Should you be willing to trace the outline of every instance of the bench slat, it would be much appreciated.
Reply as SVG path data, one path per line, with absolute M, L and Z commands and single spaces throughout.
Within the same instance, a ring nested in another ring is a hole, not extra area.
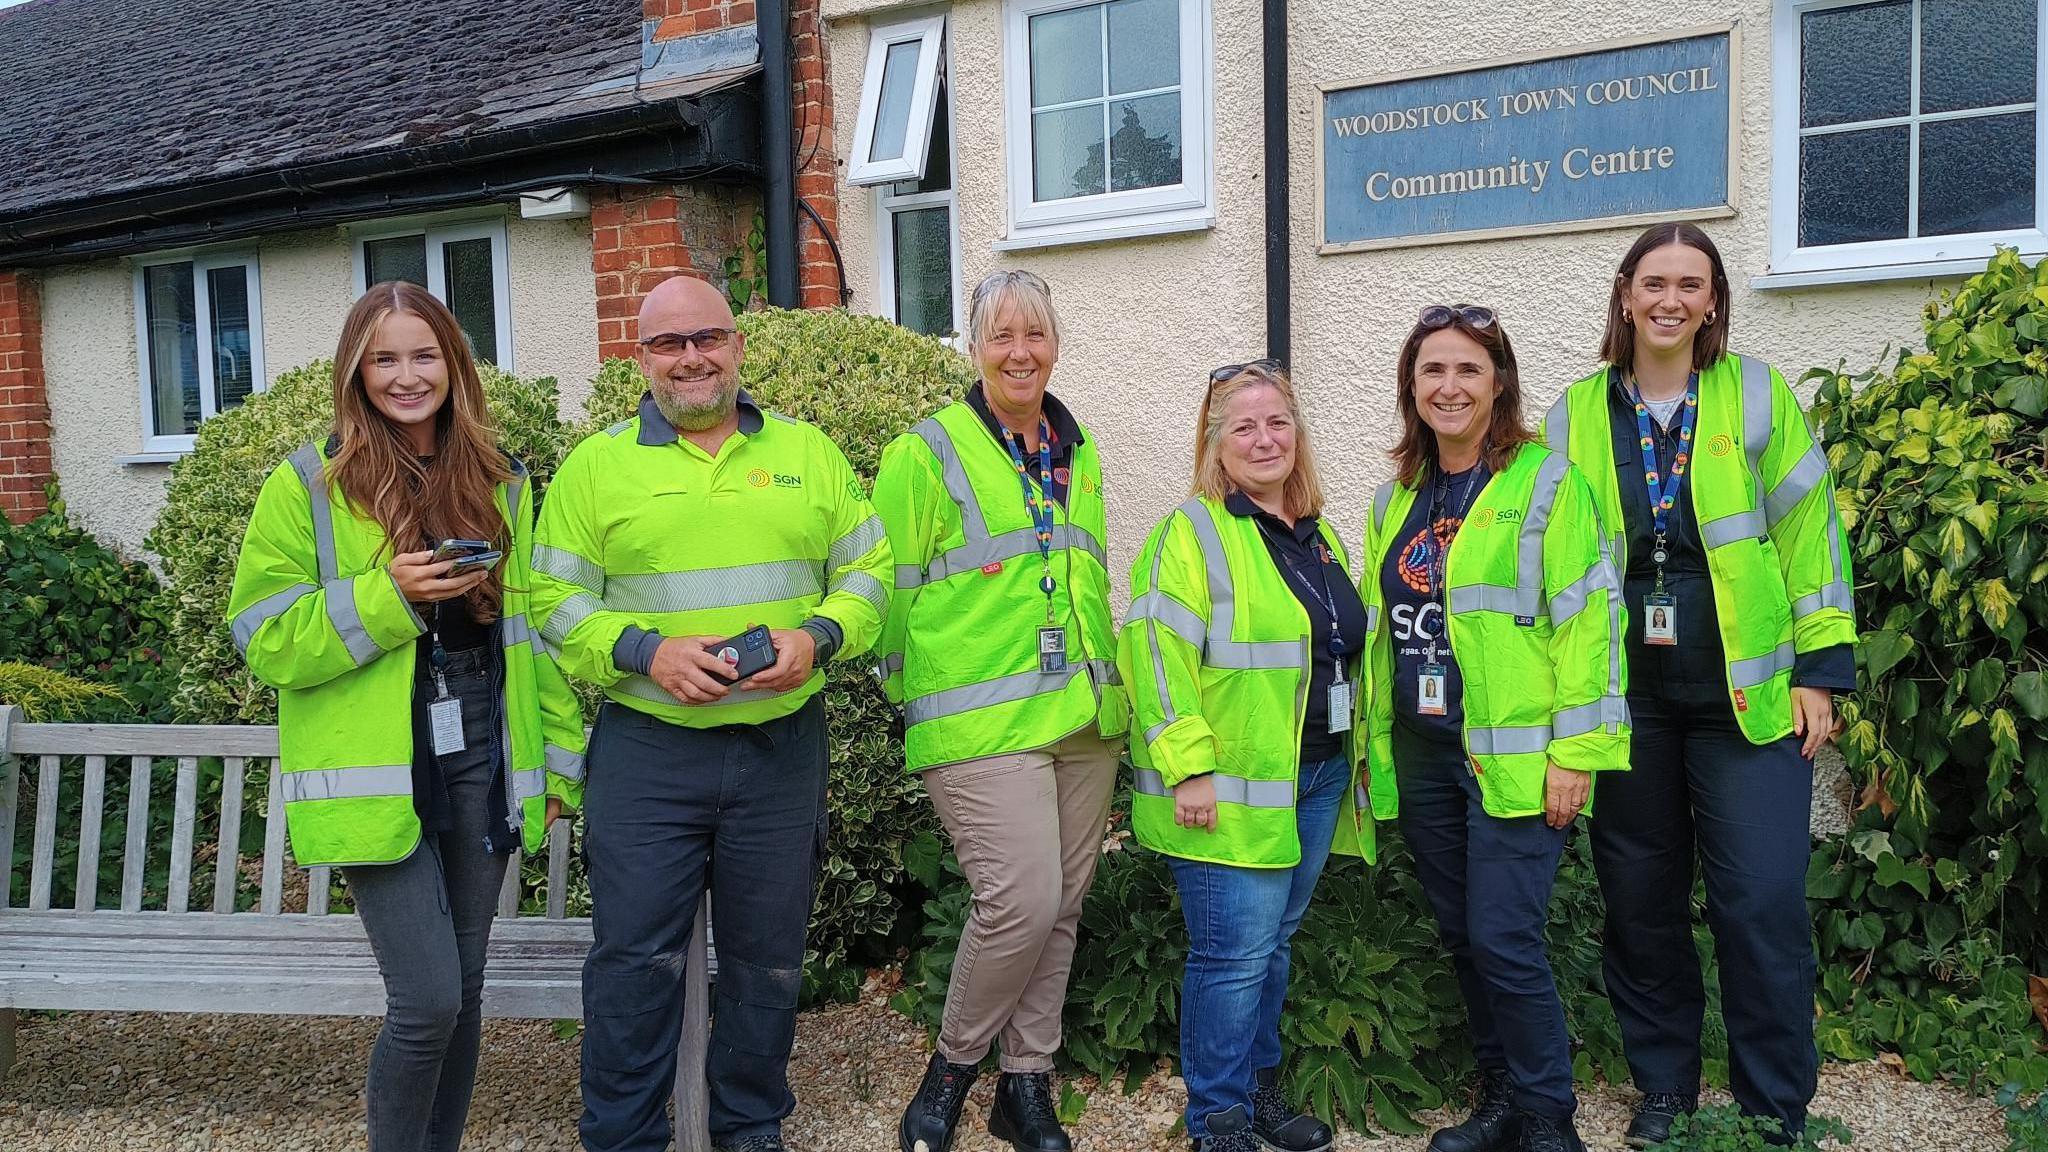
M 226 757 L 224 762 L 212 910 L 216 913 L 232 913 L 235 909 L 237 891 L 241 816 L 246 769 L 245 759 L 241 757 Z
M 523 852 L 519 849 L 515 848 L 510 855 L 499 897 L 497 912 L 498 918 L 516 918 L 518 911 L 521 886 L 520 874 L 523 861 Z
M 0 749 L 0 911 L 9 907 L 13 874 L 13 850 L 16 827 L 18 820 L 19 778 L 19 760 Z M 0 707 L 0 722 L 4 722 L 9 712 L 18 713 L 18 709 Z
M 268 776 L 265 843 L 259 909 L 262 914 L 274 915 L 280 913 L 286 829 L 279 764 L 273 759 Z
M 146 755 L 131 756 L 131 776 L 124 851 L 123 872 L 120 907 L 123 912 L 136 912 L 140 910 L 146 874 L 147 854 L 146 842 L 152 770 L 152 758 Z
M 8 730 L 10 750 L 18 754 L 66 754 L 275 757 L 279 751 L 276 726 L 216 725 L 23 724 L 15 724 Z
M 43 911 L 50 909 L 57 814 L 61 777 L 59 756 L 52 754 L 41 756 L 38 783 L 37 812 L 32 851 L 30 894 L 30 910 Z
M 559 920 L 565 917 L 568 886 L 568 869 L 571 851 L 570 839 L 571 835 L 570 821 L 564 819 L 555 821 L 549 832 L 549 861 L 548 868 L 546 918 Z
M 96 908 L 106 769 L 106 756 L 87 756 L 80 824 L 79 852 L 76 871 L 74 909 L 81 912 L 90 912 Z
M 196 800 L 198 761 L 196 756 L 179 757 L 177 772 L 170 870 L 166 910 L 175 913 L 189 912 L 192 853 L 196 815 Z
M 307 914 L 314 916 L 326 916 L 329 910 L 331 866 L 316 866 L 308 869 Z

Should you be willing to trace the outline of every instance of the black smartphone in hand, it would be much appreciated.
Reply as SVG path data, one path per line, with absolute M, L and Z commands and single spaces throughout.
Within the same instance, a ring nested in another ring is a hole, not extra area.
M 764 625 L 758 625 L 741 634 L 708 646 L 708 650 L 723 660 L 733 669 L 732 680 L 742 680 L 772 666 L 777 659 L 769 629 Z

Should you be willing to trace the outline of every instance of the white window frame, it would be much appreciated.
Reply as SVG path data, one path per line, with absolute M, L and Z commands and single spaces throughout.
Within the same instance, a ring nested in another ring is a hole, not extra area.
M 1204 229 L 1213 226 L 1213 80 L 1210 0 L 1179 0 L 1182 183 L 1176 185 L 1079 197 L 1044 203 L 1034 202 L 1031 134 L 1029 18 L 1062 9 L 1099 5 L 1105 0 L 1007 0 L 1004 29 L 1005 145 L 1008 172 L 1009 216 L 1007 235 L 993 244 L 998 251 Z
M 846 181 L 850 185 L 875 185 L 923 178 L 933 125 L 936 96 L 943 79 L 945 16 L 941 13 L 876 26 L 871 30 L 859 115 Z M 872 151 L 885 65 L 891 46 L 915 41 L 919 44 L 902 156 L 876 161 Z
M 252 394 L 266 390 L 268 382 L 264 368 L 259 261 L 255 250 L 200 253 L 185 252 L 153 254 L 134 261 L 133 288 L 144 454 L 183 454 L 193 450 L 196 434 L 162 432 L 157 428 L 146 277 L 149 268 L 190 262 L 194 281 L 194 322 L 199 382 L 200 422 L 219 413 L 214 357 L 209 272 L 222 267 L 244 267 L 249 313 Z
M 404 222 L 382 222 L 350 231 L 353 280 L 357 296 L 368 290 L 365 246 L 368 242 L 412 236 L 423 236 L 426 250 L 427 291 L 445 304 L 447 300 L 446 270 L 443 249 L 447 243 L 488 238 L 491 243 L 496 346 L 499 356 L 495 366 L 507 373 L 515 372 L 507 231 L 503 217 L 489 219 L 442 223 Z
M 876 284 L 881 315 L 900 325 L 896 298 L 895 251 L 893 217 L 898 211 L 944 206 L 947 210 L 951 271 L 953 336 L 945 342 L 965 351 L 965 308 L 961 280 L 961 249 L 957 192 L 959 167 L 955 145 L 954 125 L 957 118 L 957 99 L 947 100 L 948 123 L 938 126 L 935 116 L 926 116 L 933 132 L 947 132 L 949 171 L 946 190 L 898 195 L 888 183 L 874 189 L 878 263 Z M 951 74 L 950 41 L 942 45 L 941 78 L 943 83 Z M 927 156 L 931 140 L 926 139 Z
M 2032 110 L 2036 118 L 2035 218 L 2033 227 L 1930 237 L 1913 237 L 1818 247 L 1799 247 L 1800 142 L 1804 136 L 1842 129 L 1802 130 L 1800 124 L 1801 18 L 1808 13 L 1872 2 L 1868 0 L 1775 0 L 1772 30 L 1772 157 L 1770 233 L 1771 251 L 1770 272 L 1752 278 L 1752 287 L 1773 288 L 1966 274 L 1978 270 L 1998 247 L 2015 247 L 2030 258 L 2048 254 L 2048 2 L 2037 5 L 2036 85 L 2033 103 L 1928 115 L 1918 115 L 1920 0 L 1913 0 L 1912 101 L 1909 115 L 1857 123 L 1857 128 L 1934 121 Z M 1909 230 L 1917 228 L 1918 134 L 1909 156 Z

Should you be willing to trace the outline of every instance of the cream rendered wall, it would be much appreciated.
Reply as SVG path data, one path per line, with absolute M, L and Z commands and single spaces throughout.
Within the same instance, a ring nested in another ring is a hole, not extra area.
M 1870 365 L 1884 348 L 1918 337 L 1920 307 L 1943 282 L 1918 281 L 1760 292 L 1746 286 L 1768 259 L 1771 69 L 1770 0 L 1726 0 L 1679 10 L 1557 0 L 1456 0 L 1451 4 L 1360 4 L 1353 0 L 1295 0 L 1290 5 L 1294 359 L 1330 500 L 1328 511 L 1355 547 L 1369 490 L 1391 474 L 1384 455 L 1395 439 L 1394 362 L 1417 309 L 1426 302 L 1475 301 L 1495 306 L 1515 343 L 1533 421 L 1570 382 L 1594 368 L 1611 273 L 1636 232 L 1631 228 L 1329 256 L 1315 255 L 1314 147 L 1322 84 L 1735 20 L 1740 20 L 1738 216 L 1704 223 L 1730 266 L 1735 347 L 1778 364 L 1790 379 L 1815 364 Z M 968 0 L 952 6 L 949 29 L 963 292 L 994 266 L 1030 267 L 1051 282 L 1065 333 L 1053 386 L 1105 444 L 1113 571 L 1120 583 L 1145 531 L 1182 498 L 1191 464 L 1194 412 L 1209 367 L 1264 354 L 1261 7 L 1257 0 L 1212 0 L 1217 224 L 1211 232 L 999 254 L 990 249 L 1005 227 L 1000 0 Z M 827 0 L 831 73 L 842 161 L 853 143 L 870 21 L 886 21 L 909 9 L 878 0 Z M 857 309 L 877 312 L 873 200 L 866 189 L 843 189 L 839 220 Z
M 44 370 L 52 413 L 52 458 L 68 508 L 79 522 L 108 542 L 136 556 L 162 508 L 169 469 L 164 463 L 119 463 L 119 458 L 142 451 L 143 429 L 135 330 L 133 266 L 123 260 L 54 269 L 44 275 Z M 596 306 L 588 220 L 528 221 L 507 218 L 507 258 L 515 367 L 521 376 L 555 375 L 562 388 L 564 415 L 579 418 L 597 362 Z M 252 244 L 258 255 L 266 384 L 285 371 L 334 354 L 342 322 L 355 297 L 351 235 L 344 229 L 323 229 L 264 238 Z

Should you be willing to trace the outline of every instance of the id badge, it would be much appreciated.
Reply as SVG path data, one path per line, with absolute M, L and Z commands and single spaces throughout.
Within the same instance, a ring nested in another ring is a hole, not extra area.
M 1331 682 L 1328 691 L 1328 731 L 1332 734 L 1344 733 L 1352 728 L 1352 684 L 1344 679 Z
M 462 752 L 466 746 L 464 735 L 461 700 L 452 698 L 442 698 L 431 702 L 429 711 L 433 751 L 438 756 Z
M 1040 673 L 1059 673 L 1067 670 L 1066 634 L 1063 627 L 1051 626 L 1038 629 L 1038 643 Z
M 1418 714 L 1429 716 L 1443 716 L 1447 711 L 1445 698 L 1447 670 L 1444 665 L 1436 663 L 1424 663 L 1418 672 Z
M 1644 596 L 1644 641 L 1646 645 L 1661 646 L 1676 646 L 1678 609 L 1675 595 L 1651 593 Z

